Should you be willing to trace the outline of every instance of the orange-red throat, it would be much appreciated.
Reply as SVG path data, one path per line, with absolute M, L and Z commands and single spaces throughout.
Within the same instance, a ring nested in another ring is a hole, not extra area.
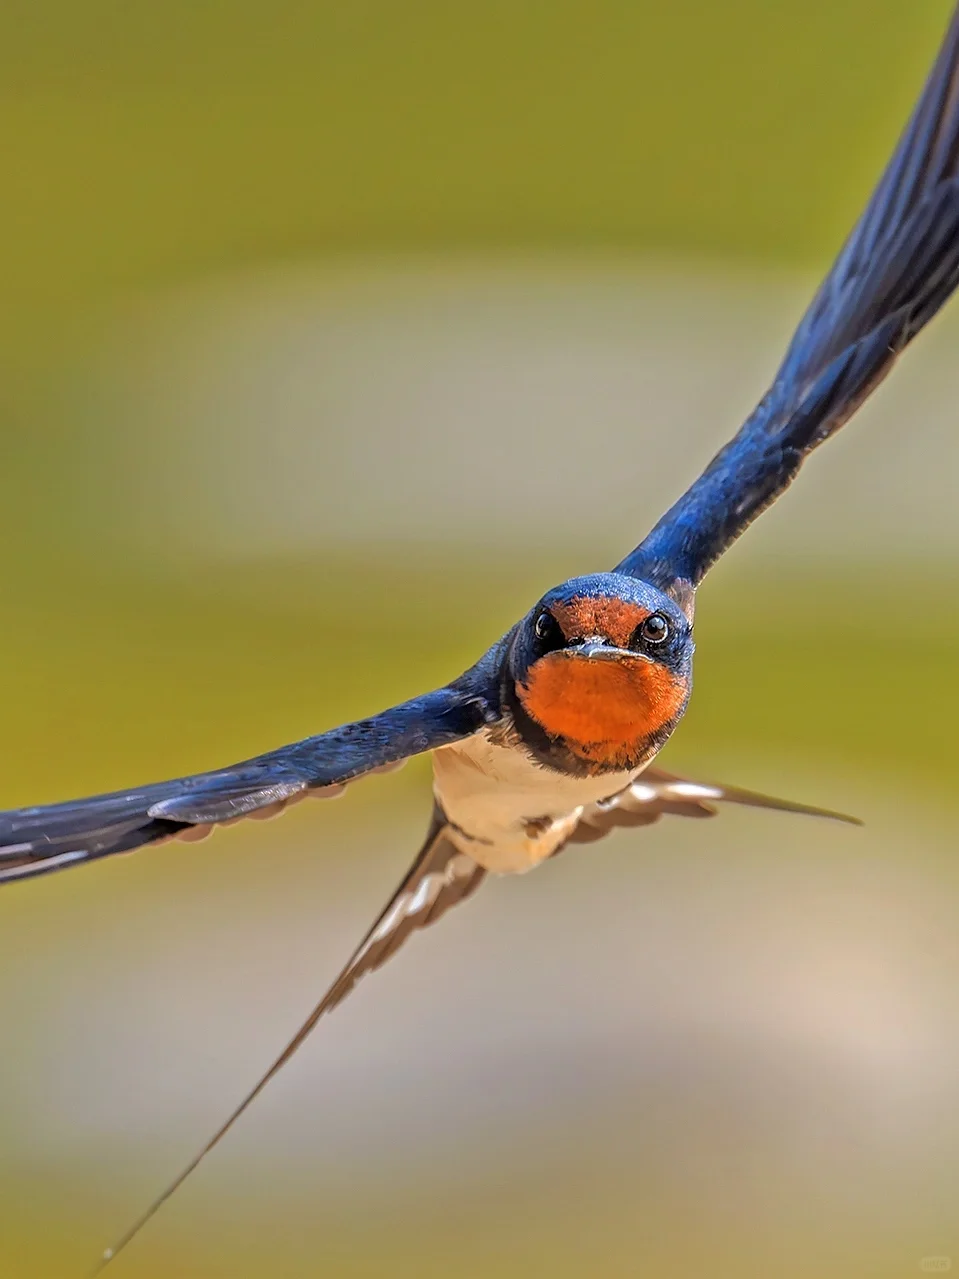
M 561 739 L 567 748 L 582 759 L 600 768 L 625 768 L 642 759 L 651 741 L 679 717 L 688 695 L 688 677 L 683 671 L 634 646 L 635 638 L 653 611 L 639 602 L 611 595 L 589 593 L 550 603 L 550 612 L 566 644 L 540 656 L 528 669 L 516 691 L 523 709 L 552 739 Z
M 589 656 L 574 649 L 565 649 L 542 656 L 528 671 L 525 684 L 517 689 L 522 708 L 553 738 L 562 738 L 572 753 L 603 768 L 628 767 L 642 756 L 645 744 L 680 715 L 688 693 L 687 680 L 664 665 L 641 655 Z

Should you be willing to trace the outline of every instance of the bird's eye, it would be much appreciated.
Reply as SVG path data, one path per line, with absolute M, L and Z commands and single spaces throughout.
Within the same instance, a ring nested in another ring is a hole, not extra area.
M 659 614 L 652 614 L 638 627 L 637 638 L 646 643 L 658 644 L 666 640 L 670 632 L 669 624 L 666 618 Z
M 534 624 L 534 634 L 544 648 L 548 649 L 562 647 L 565 641 L 562 631 L 553 615 L 547 610 L 543 610 L 536 618 Z

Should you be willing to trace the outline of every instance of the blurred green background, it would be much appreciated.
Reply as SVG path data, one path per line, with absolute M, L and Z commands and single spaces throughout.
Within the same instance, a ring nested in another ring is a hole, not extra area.
M 0 8 L 0 501 L 5 807 L 207 768 L 379 708 L 461 670 L 552 582 L 618 560 L 731 432 L 763 388 L 805 300 L 868 194 L 917 93 L 949 12 L 942 0 L 538 4 L 112 3 L 14 0 Z M 925 1257 L 959 1257 L 959 1036 L 955 779 L 959 547 L 956 316 L 949 312 L 910 352 L 897 375 L 708 581 L 697 618 L 697 692 L 667 765 L 851 810 L 868 820 L 862 833 L 751 813 L 620 836 L 514 884 L 499 884 L 361 989 L 115 1269 L 118 1276 L 421 1275 L 890 1276 L 917 1272 Z M 6 1033 L 0 1131 L 0 1275 L 79 1275 L 226 1113 L 314 1001 L 406 865 L 428 812 L 426 769 L 419 765 L 279 822 L 6 890 L 0 895 L 0 1013 Z

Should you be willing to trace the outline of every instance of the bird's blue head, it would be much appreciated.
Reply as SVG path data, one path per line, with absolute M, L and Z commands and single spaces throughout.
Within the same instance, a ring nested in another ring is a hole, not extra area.
M 592 773 L 636 768 L 658 750 L 681 718 L 690 693 L 693 646 L 691 618 L 679 603 L 651 585 L 624 575 L 605 573 L 572 579 L 548 592 L 518 626 L 509 655 L 507 694 L 517 729 L 529 748 L 545 762 Z

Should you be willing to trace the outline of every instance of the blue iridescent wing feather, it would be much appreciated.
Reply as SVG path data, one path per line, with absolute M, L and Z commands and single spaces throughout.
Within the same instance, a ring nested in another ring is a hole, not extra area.
M 840 428 L 890 370 L 898 355 L 940 308 L 959 283 L 959 14 L 957 10 L 916 108 L 869 203 L 799 325 L 770 389 L 738 433 L 617 570 L 667 589 L 683 582 L 696 586 L 714 563 L 749 524 L 790 485 L 808 454 Z
M 277 811 L 285 804 L 311 792 L 322 794 L 354 779 L 473 734 L 495 715 L 485 694 L 482 663 L 451 686 L 427 694 L 368 718 L 272 751 L 227 768 L 86 799 L 0 813 L 0 882 L 30 877 L 171 838 L 196 839 L 218 824 Z

